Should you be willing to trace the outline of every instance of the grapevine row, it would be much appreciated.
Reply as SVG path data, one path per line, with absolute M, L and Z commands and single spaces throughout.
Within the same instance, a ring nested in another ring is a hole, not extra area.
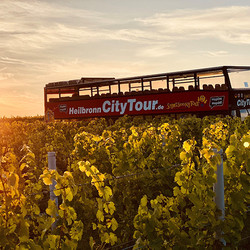
M 99 119 L 85 121 L 59 122 L 47 124 L 38 119 L 25 120 L 1 119 L 0 124 L 0 146 L 1 150 L 0 173 L 0 235 L 0 246 L 4 249 L 82 249 L 112 249 L 126 242 L 134 242 L 134 248 L 164 249 L 179 248 L 209 248 L 220 247 L 222 243 L 215 233 L 221 231 L 228 247 L 232 248 L 241 245 L 241 239 L 247 237 L 247 207 L 250 201 L 250 131 L 250 119 L 242 121 L 236 118 L 189 118 L 178 120 L 163 117 L 146 120 L 124 116 L 115 122 Z M 214 202 L 213 186 L 216 181 L 216 168 L 220 161 L 220 157 L 214 153 L 213 148 L 224 150 L 225 197 L 225 220 L 218 220 L 220 213 Z M 47 153 L 55 150 L 57 157 L 57 171 L 48 171 Z M 53 179 L 57 181 L 55 193 L 59 200 L 59 206 L 49 199 L 49 187 Z

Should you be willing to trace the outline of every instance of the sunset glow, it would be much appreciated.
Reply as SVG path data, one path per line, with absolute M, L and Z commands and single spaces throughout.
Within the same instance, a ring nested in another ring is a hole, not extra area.
M 47 0 L 1 0 L 0 5 L 0 52 L 0 117 L 43 115 L 44 110 L 43 95 L 43 89 L 46 83 L 88 77 L 126 77 L 147 74 L 151 74 L 196 68 L 226 65 L 250 65 L 250 4 L 246 5 L 246 1 L 201 1 L 197 4 L 195 0 L 188 1 L 136 0 L 118 1 L 112 0 L 102 1 L 98 0 L 88 1 L 74 0 L 70 1 L 62 0 L 51 1 Z

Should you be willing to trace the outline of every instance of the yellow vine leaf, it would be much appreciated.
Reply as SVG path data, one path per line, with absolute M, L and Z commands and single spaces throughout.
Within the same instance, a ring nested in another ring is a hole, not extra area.
M 118 224 L 115 218 L 112 218 L 111 223 L 111 227 L 114 232 L 118 227 Z
M 99 221 L 103 222 L 104 220 L 104 216 L 102 211 L 100 210 L 98 210 L 96 216 Z
M 40 179 L 41 177 L 45 185 L 51 185 L 52 183 L 52 179 L 50 171 L 49 172 L 46 168 L 46 170 L 44 170 L 42 176 L 41 174 Z
M 111 215 L 112 215 L 116 209 L 114 204 L 115 203 L 111 202 L 108 204 L 109 212 Z
M 110 187 L 106 186 L 105 185 L 104 192 L 104 197 L 106 201 L 108 201 L 112 195 L 112 189 Z
M 117 242 L 117 237 L 114 233 L 110 233 L 110 242 L 112 246 Z
M 141 200 L 141 206 L 145 207 L 146 205 L 147 207 L 147 197 L 145 194 Z

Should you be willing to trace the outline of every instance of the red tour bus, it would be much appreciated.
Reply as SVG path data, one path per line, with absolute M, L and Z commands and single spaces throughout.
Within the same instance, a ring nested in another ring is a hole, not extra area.
M 115 79 L 116 78 L 83 78 L 75 80 L 47 83 L 44 89 L 45 109 L 45 120 L 50 121 L 56 119 L 81 119 L 95 117 L 117 117 L 125 115 L 155 115 L 171 114 L 179 117 L 188 114 L 194 114 L 199 117 L 210 115 L 225 115 L 238 116 L 243 118 L 249 115 L 250 111 L 250 66 L 223 66 L 158 74 Z

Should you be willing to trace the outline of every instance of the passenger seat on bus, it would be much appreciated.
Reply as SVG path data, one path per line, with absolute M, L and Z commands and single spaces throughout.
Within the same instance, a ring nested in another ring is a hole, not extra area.
M 194 86 L 193 85 L 189 85 L 188 88 L 189 92 L 190 91 L 194 90 Z

